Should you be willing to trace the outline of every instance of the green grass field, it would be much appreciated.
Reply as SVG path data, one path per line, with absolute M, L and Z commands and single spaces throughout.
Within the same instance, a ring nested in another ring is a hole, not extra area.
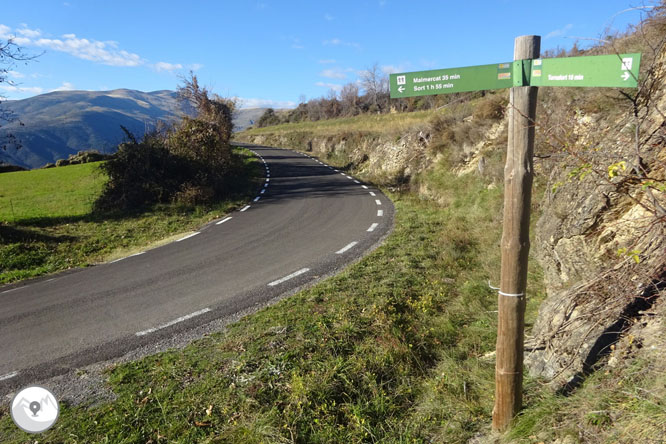
M 0 284 L 13 282 L 27 278 L 111 260 L 164 242 L 176 235 L 196 228 L 237 208 L 254 195 L 259 186 L 259 178 L 263 173 L 257 159 L 247 150 L 235 150 L 242 160 L 246 179 L 240 188 L 244 191 L 224 201 L 204 206 L 158 205 L 142 213 L 110 216 L 91 213 L 92 204 L 102 190 L 105 180 L 94 163 L 38 170 L 0 174 Z
M 47 217 L 52 218 L 81 216 L 89 213 L 93 202 L 99 194 L 106 181 L 106 177 L 98 170 L 99 162 L 47 169 L 13 172 L 0 174 L 0 222 L 11 223 L 23 222 L 32 219 Z

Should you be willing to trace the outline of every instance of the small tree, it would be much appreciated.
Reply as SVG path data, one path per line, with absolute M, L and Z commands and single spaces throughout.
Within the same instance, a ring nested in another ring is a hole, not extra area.
M 353 83 L 349 83 L 344 85 L 341 91 L 340 96 L 341 103 L 342 107 L 342 114 L 348 116 L 352 116 L 358 114 L 359 110 L 359 88 L 357 84 Z
M 258 128 L 269 126 L 276 125 L 280 123 L 280 119 L 276 114 L 274 108 L 268 108 L 262 115 L 259 119 L 256 124 Z
M 39 56 L 33 56 L 24 54 L 21 48 L 12 41 L 12 38 L 0 43 L 0 84 L 7 84 L 15 87 L 15 83 L 8 77 L 10 70 L 14 67 L 17 62 L 27 62 L 34 59 Z M 20 146 L 14 134 L 6 134 L 0 142 L 0 147 L 6 151 L 8 147 L 13 147 L 19 150 Z M 11 112 L 0 107 L 0 129 L 3 125 L 17 120 L 15 115 Z M 0 95 L 0 104 L 5 97 Z

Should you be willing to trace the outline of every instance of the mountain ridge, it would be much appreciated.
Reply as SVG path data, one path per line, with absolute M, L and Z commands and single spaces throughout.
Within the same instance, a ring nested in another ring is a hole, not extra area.
M 11 113 L 17 119 L 0 127 L 0 139 L 4 139 L 9 135 L 15 136 L 20 149 L 9 145 L 6 150 L 0 150 L 0 161 L 28 168 L 36 168 L 84 150 L 96 150 L 103 153 L 112 153 L 125 137 L 121 125 L 134 134 L 140 136 L 155 128 L 158 122 L 171 123 L 192 112 L 179 101 L 175 91 L 161 90 L 149 92 L 127 89 L 116 89 L 107 91 L 56 91 L 20 100 L 3 101 L 0 105 L 2 109 Z M 263 108 L 237 110 L 233 119 L 237 130 L 245 129 L 264 112 Z

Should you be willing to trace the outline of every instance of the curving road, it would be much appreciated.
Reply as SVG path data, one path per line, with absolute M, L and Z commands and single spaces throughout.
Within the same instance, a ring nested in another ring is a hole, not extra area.
M 11 389 L 85 365 L 116 357 L 136 348 L 153 343 L 182 331 L 225 317 L 269 300 L 341 268 L 378 242 L 392 225 L 393 207 L 390 201 L 377 190 L 317 160 L 296 152 L 274 148 L 249 146 L 260 156 L 266 167 L 265 181 L 256 198 L 241 210 L 211 223 L 178 241 L 118 261 L 0 288 L 0 389 Z

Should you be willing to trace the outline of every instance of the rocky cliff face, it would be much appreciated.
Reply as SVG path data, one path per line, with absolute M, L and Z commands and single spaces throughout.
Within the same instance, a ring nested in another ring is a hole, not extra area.
M 534 252 L 544 270 L 548 297 L 541 307 L 527 347 L 526 362 L 532 374 L 551 381 L 558 387 L 573 387 L 608 353 L 621 332 L 640 317 L 659 295 L 666 277 L 666 195 L 663 181 L 666 176 L 666 125 L 663 112 L 666 108 L 666 97 L 663 87 L 664 53 L 654 66 L 654 79 L 661 87 L 652 89 L 650 98 L 644 97 L 632 113 L 632 108 L 604 114 L 579 114 L 573 119 L 569 133 L 571 137 L 566 158 L 545 161 L 542 168 L 550 173 L 548 190 L 543 199 L 541 216 L 536 225 Z

